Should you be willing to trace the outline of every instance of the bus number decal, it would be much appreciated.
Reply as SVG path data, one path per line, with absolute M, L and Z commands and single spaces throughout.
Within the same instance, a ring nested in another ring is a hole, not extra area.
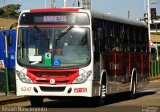
M 82 93 L 87 92 L 87 88 L 75 88 L 74 91 L 76 93 Z
M 31 91 L 31 87 L 21 87 L 21 91 Z

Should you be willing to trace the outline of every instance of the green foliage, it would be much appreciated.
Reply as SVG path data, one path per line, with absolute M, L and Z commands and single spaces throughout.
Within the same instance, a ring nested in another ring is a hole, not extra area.
M 3 15 L 4 11 L 0 8 L 0 15 Z
M 160 15 L 159 16 L 158 14 L 157 19 L 160 19 Z
M 22 6 L 19 4 L 10 4 L 5 6 L 1 8 L 0 9 L 0 15 L 3 17 L 18 17 L 20 8 Z

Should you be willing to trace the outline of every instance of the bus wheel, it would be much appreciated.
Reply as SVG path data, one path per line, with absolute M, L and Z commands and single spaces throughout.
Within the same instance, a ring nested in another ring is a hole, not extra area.
M 31 106 L 36 107 L 42 107 L 43 103 L 43 97 L 37 96 L 30 96 L 30 98 Z
M 98 102 L 99 104 L 97 105 L 102 106 L 103 106 L 105 102 L 106 96 L 106 81 L 103 80 L 101 85 L 100 94 L 100 95 L 98 99 L 99 101 Z
M 130 94 L 131 99 L 135 99 L 136 97 L 136 82 L 135 77 L 132 82 L 132 86 Z

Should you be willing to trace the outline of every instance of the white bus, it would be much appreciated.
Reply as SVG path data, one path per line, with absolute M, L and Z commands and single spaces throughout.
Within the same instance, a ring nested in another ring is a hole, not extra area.
M 75 8 L 52 8 L 50 9 L 36 9 L 24 11 L 21 12 L 18 23 L 18 31 L 16 57 L 16 77 L 17 95 L 30 96 L 30 99 L 32 106 L 41 106 L 45 97 L 55 98 L 70 97 L 74 98 L 79 97 L 84 97 L 89 98 L 96 97 L 98 104 L 103 105 L 105 101 L 105 97 L 109 94 L 124 92 L 128 91 L 133 98 L 137 90 L 141 89 L 148 81 L 149 73 L 149 53 L 147 25 L 144 23 L 136 21 L 119 18 L 113 16 L 87 10 Z

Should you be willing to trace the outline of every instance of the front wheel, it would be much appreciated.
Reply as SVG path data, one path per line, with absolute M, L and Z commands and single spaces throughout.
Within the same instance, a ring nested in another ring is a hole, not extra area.
M 98 102 L 97 102 L 99 106 L 103 106 L 105 103 L 107 90 L 106 87 L 106 80 L 103 80 L 101 85 L 100 92 L 100 96 L 98 98 Z
M 43 97 L 37 96 L 30 96 L 30 98 L 31 106 L 36 107 L 42 107 L 43 103 Z

